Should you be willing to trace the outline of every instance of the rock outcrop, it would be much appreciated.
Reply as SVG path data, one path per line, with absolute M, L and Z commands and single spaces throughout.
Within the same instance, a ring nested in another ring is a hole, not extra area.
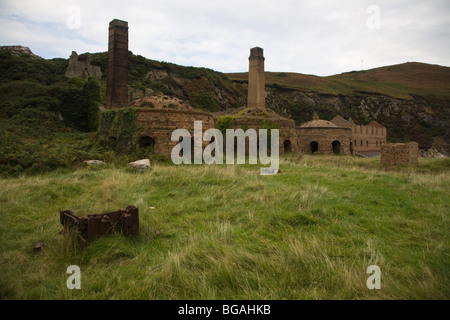
M 13 55 L 18 56 L 27 55 L 36 60 L 39 59 L 43 59 L 43 58 L 32 53 L 32 51 L 28 48 L 29 47 L 16 45 L 17 46 L 0 46 L 0 50 L 9 50 Z
M 368 123 L 373 119 L 387 128 L 387 136 L 390 141 L 418 141 L 420 150 L 427 150 L 433 146 L 441 153 L 445 155 L 450 154 L 450 118 L 446 106 L 434 106 L 417 99 L 400 99 L 378 94 L 372 94 L 368 93 L 350 96 L 308 92 L 284 87 L 277 85 L 266 86 L 268 107 L 274 110 L 281 115 L 294 119 L 298 126 L 312 118 L 314 112 L 319 112 L 321 118 L 330 119 L 337 115 L 342 116 L 357 123 Z
M 420 152 L 420 156 L 424 158 L 444 158 L 446 157 L 433 147 L 427 150 L 421 150 Z

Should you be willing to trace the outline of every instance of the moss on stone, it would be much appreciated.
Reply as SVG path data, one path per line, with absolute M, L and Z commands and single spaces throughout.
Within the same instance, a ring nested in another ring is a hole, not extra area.
M 126 151 L 124 150 L 134 151 L 136 146 L 132 139 L 134 135 L 136 127 L 136 121 L 138 113 L 137 108 L 131 107 L 118 109 L 107 110 L 101 113 L 101 116 L 99 128 L 99 134 L 101 138 L 114 138 L 115 142 L 114 148 L 117 152 Z

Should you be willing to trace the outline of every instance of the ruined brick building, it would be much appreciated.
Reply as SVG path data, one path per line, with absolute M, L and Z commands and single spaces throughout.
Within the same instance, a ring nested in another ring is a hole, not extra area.
M 70 78 L 75 77 L 81 77 L 85 79 L 90 77 L 94 77 L 101 81 L 102 74 L 100 67 L 96 66 L 92 66 L 90 62 L 91 60 L 90 56 L 88 55 L 84 57 L 79 57 L 77 53 L 73 51 L 70 57 L 68 66 L 65 73 L 65 76 Z
M 174 130 L 178 128 L 183 128 L 193 132 L 194 128 L 194 121 L 203 121 L 203 124 L 206 129 L 214 127 L 215 123 L 212 115 L 201 110 L 195 110 L 191 108 L 178 109 L 160 108 L 153 107 L 148 107 L 140 108 L 136 118 L 135 129 L 132 139 L 139 148 L 144 148 L 151 147 L 155 153 L 170 156 L 171 151 L 177 142 L 171 142 L 171 135 Z M 106 109 L 124 108 L 130 105 L 128 98 L 128 23 L 116 19 L 110 22 L 109 29 L 109 36 L 108 59 L 107 76 Z
M 301 152 L 329 154 L 351 154 L 351 142 L 352 144 L 351 130 L 346 127 L 340 127 L 330 121 L 320 120 L 312 120 L 295 129 L 297 133 Z
M 347 128 L 351 129 L 351 138 L 350 149 L 352 149 L 354 153 L 357 153 L 369 156 L 379 154 L 382 146 L 386 143 L 386 128 L 377 122 L 373 121 L 366 125 L 359 125 L 344 119 L 340 116 L 337 116 L 330 121 L 338 126 L 343 128 Z
M 279 129 L 279 139 L 280 153 L 290 152 L 297 153 L 350 154 L 358 153 L 370 155 L 379 154 L 381 147 L 386 141 L 386 128 L 376 122 L 372 122 L 365 126 L 358 125 L 346 120 L 339 116 L 330 121 L 316 119 L 297 127 L 292 119 L 284 118 L 266 107 L 265 77 L 263 48 L 255 47 L 250 50 L 248 81 L 248 101 L 247 106 L 234 110 L 229 111 L 227 115 L 234 119 L 230 128 Z M 171 135 L 174 130 L 179 128 L 188 129 L 193 136 L 194 126 L 194 121 L 203 121 L 203 130 L 215 127 L 218 119 L 211 113 L 201 110 L 197 110 L 187 105 L 185 107 L 171 108 L 148 106 L 138 108 L 133 131 L 129 143 L 133 144 L 138 148 L 152 147 L 155 153 L 170 156 L 171 151 L 178 142 L 171 141 Z M 104 123 L 108 121 L 108 125 L 113 122 L 106 114 L 111 110 L 116 110 L 130 106 L 128 91 L 128 22 L 115 19 L 109 24 L 109 36 L 106 99 L 106 111 L 102 112 L 100 119 L 100 127 L 104 127 Z M 106 130 L 100 129 L 105 134 L 110 135 L 110 139 L 117 140 L 117 130 L 110 129 Z

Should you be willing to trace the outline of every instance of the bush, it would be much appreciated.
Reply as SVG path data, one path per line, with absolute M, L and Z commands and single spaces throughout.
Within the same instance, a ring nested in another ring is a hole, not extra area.
M 117 152 L 128 151 L 135 151 L 135 146 L 132 140 L 135 130 L 135 125 L 138 112 L 137 113 L 137 108 L 128 108 L 111 110 L 107 110 L 101 113 L 99 132 L 99 137 L 102 139 L 109 139 L 114 138 L 114 140 L 109 143 Z
M 98 81 L 95 77 L 90 77 L 83 87 L 83 91 L 85 98 L 85 102 L 87 109 L 88 127 L 89 131 L 95 131 L 98 129 L 99 115 L 99 107 L 101 103 L 100 90 L 100 86 Z
M 216 128 L 220 130 L 223 133 L 227 132 L 226 131 L 226 129 L 231 129 L 234 123 L 234 117 L 230 116 L 222 116 L 218 118 L 216 122 Z

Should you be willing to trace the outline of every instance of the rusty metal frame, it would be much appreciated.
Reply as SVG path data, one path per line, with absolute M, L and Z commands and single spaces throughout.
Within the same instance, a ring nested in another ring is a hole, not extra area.
M 93 214 L 86 217 L 78 217 L 70 210 L 64 210 L 60 211 L 60 222 L 64 228 L 62 232 L 64 234 L 71 230 L 77 229 L 78 233 L 78 241 L 80 245 L 84 247 L 93 240 L 103 236 L 112 234 L 116 232 L 121 232 L 126 236 L 136 236 L 139 232 L 139 211 L 137 207 L 133 206 L 129 206 L 124 210 L 119 210 L 112 212 L 100 214 Z

